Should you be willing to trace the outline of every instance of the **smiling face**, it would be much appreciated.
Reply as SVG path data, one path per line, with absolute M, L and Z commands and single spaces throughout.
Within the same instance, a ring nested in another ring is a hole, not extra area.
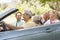
M 55 10 L 49 12 L 50 19 L 57 19 L 58 18 L 57 13 Z
M 49 18 L 49 13 L 47 11 L 44 15 L 43 13 L 43 18 L 46 22 Z
M 24 21 L 28 21 L 30 19 L 28 14 L 24 13 L 23 15 Z
M 17 12 L 16 15 L 16 19 L 19 20 L 21 19 L 21 14 Z
M 25 22 L 29 21 L 30 20 L 32 16 L 32 12 L 28 10 L 25 10 L 23 16 Z

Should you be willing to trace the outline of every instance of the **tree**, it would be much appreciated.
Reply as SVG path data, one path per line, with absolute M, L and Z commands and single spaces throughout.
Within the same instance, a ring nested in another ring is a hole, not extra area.
M 60 0 L 37 0 L 40 1 L 40 4 L 41 2 L 44 6 L 46 3 L 49 4 L 50 8 L 51 8 L 55 10 L 60 11 Z

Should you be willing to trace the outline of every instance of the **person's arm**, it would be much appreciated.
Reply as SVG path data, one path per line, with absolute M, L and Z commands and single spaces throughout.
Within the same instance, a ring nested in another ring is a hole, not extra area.
M 23 27 L 19 27 L 13 26 L 9 24 L 5 24 L 7 28 L 8 27 L 10 29 L 16 30 L 17 29 L 23 29 Z

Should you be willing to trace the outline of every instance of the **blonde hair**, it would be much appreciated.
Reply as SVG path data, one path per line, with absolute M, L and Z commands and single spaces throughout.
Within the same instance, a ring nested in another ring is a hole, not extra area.
M 52 10 L 49 12 L 51 12 L 55 15 L 52 17 L 58 18 L 58 14 L 56 10 Z

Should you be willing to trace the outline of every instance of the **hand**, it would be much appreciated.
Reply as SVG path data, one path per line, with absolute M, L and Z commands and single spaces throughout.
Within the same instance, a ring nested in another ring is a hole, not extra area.
M 0 26 L 0 31 L 3 30 L 2 26 L 1 28 Z

